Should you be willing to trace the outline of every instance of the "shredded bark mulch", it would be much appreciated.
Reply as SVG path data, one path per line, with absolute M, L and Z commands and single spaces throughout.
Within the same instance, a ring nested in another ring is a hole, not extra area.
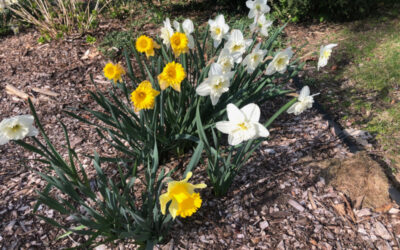
M 399 249 L 400 225 L 400 209 L 394 202 L 378 209 L 363 208 L 344 194 L 329 186 L 321 174 L 321 168 L 314 163 L 333 158 L 343 159 L 353 155 L 332 131 L 329 125 L 314 108 L 299 116 L 283 114 L 270 128 L 271 136 L 253 156 L 238 175 L 227 197 L 215 198 L 210 187 L 202 193 L 203 205 L 195 215 L 186 219 L 178 219 L 171 232 L 171 238 L 167 244 L 159 247 L 165 249 L 181 248 L 186 249 L 290 249 L 294 248 L 311 249 Z M 0 43 L 0 119 L 30 112 L 26 101 L 17 96 L 6 93 L 6 86 L 11 85 L 33 98 L 37 111 L 50 138 L 61 152 L 65 154 L 65 140 L 58 119 L 64 122 L 69 130 L 72 144 L 80 154 L 96 152 L 103 156 L 110 156 L 116 153 L 98 137 L 94 129 L 63 114 L 62 110 L 68 107 L 79 108 L 83 105 L 96 108 L 86 90 L 106 90 L 110 85 L 102 76 L 102 68 L 105 61 L 93 46 L 86 44 L 82 37 L 43 45 L 37 44 L 38 33 L 30 32 L 21 35 L 4 38 Z M 13 143 L 0 146 L 0 249 L 51 249 L 77 246 L 85 238 L 72 235 L 59 240 L 55 239 L 66 232 L 54 228 L 32 214 L 35 197 L 35 189 L 42 189 L 45 184 L 34 172 L 23 167 L 20 160 L 35 157 Z M 49 208 L 41 206 L 38 212 L 67 223 L 69 218 L 62 217 Z M 194 183 L 205 181 L 209 186 L 203 166 L 194 170 Z M 265 119 L 283 103 L 264 104 L 262 117 Z M 98 249 L 110 248 L 130 249 L 135 246 L 121 243 L 117 245 L 102 246 Z M 83 158 L 83 163 L 90 168 L 90 159 Z M 89 73 L 94 75 L 95 85 L 89 81 Z M 40 166 L 30 162 L 30 167 L 37 170 Z

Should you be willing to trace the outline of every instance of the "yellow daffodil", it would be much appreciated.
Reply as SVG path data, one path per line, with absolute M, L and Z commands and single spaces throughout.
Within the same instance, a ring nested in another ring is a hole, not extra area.
M 151 38 L 144 35 L 141 35 L 136 41 L 136 50 L 140 52 L 141 53 L 145 53 L 147 57 L 154 56 L 154 48 L 160 48 L 160 46 Z
M 178 57 L 183 53 L 187 53 L 189 48 L 188 45 L 189 41 L 186 35 L 186 34 L 180 32 L 176 32 L 171 36 L 170 41 L 170 43 L 173 51 L 176 57 Z
M 114 65 L 113 63 L 107 63 L 103 70 L 104 74 L 104 75 L 107 79 L 112 80 L 116 83 L 120 81 L 122 81 L 122 75 L 124 75 L 126 73 L 122 66 L 119 63 Z
M 160 92 L 152 88 L 152 86 L 150 82 L 146 80 L 142 82 L 141 82 L 137 88 L 131 94 L 131 100 L 134 106 L 135 110 L 135 112 L 137 112 L 143 109 L 153 109 L 155 104 L 155 97 L 159 95 L 161 93 Z
M 201 207 L 202 201 L 199 193 L 194 192 L 195 189 L 200 189 L 208 187 L 204 183 L 198 184 L 192 184 L 187 181 L 192 177 L 192 172 L 188 172 L 185 179 L 180 181 L 172 181 L 168 183 L 167 193 L 160 195 L 160 205 L 162 214 L 166 215 L 166 209 L 167 203 L 171 201 L 169 208 L 169 212 L 174 219 L 178 216 L 180 216 L 184 218 L 192 215 Z
M 181 83 L 184 79 L 186 76 L 186 74 L 181 64 L 174 62 L 169 62 L 164 68 L 162 73 L 158 76 L 158 80 L 160 85 L 161 90 L 165 90 L 166 88 L 170 86 L 175 90 L 179 92 L 180 92 L 181 87 Z

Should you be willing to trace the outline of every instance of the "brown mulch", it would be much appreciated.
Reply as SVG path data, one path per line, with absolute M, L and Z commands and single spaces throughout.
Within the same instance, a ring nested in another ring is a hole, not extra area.
M 179 219 L 171 232 L 171 239 L 165 248 L 205 249 L 283 249 L 292 248 L 315 249 L 358 249 L 362 248 L 399 249 L 397 240 L 400 235 L 400 211 L 395 203 L 381 210 L 356 209 L 347 197 L 326 184 L 324 179 L 320 177 L 320 169 L 311 163 L 332 158 L 344 158 L 351 155 L 317 111 L 313 109 L 298 117 L 285 115 L 275 122 L 270 130 L 271 137 L 256 153 L 237 177 L 227 197 L 219 199 L 214 197 L 209 188 L 202 193 L 203 206 L 195 215 L 185 220 Z M 62 120 L 67 126 L 73 145 L 79 153 L 92 153 L 95 149 L 101 156 L 114 155 L 114 151 L 98 138 L 93 129 L 61 113 L 64 108 L 88 106 L 95 109 L 95 104 L 89 97 L 87 90 L 106 90 L 110 85 L 100 74 L 105 61 L 93 46 L 86 44 L 83 38 L 78 37 L 43 45 L 37 44 L 38 32 L 29 32 L 20 35 L 3 38 L 0 43 L 0 119 L 29 112 L 26 101 L 5 93 L 5 87 L 8 83 L 35 98 L 34 104 L 48 134 L 59 150 L 64 153 L 65 139 L 57 119 Z M 0 249 L 51 249 L 73 246 L 85 239 L 73 236 L 56 241 L 57 237 L 66 232 L 53 228 L 31 213 L 36 198 L 34 190 L 43 188 L 45 184 L 35 173 L 22 167 L 21 159 L 34 157 L 15 144 L 11 143 L 0 147 Z M 42 206 L 38 212 L 59 220 L 68 220 L 57 215 L 54 211 Z M 196 168 L 194 176 L 195 182 L 203 180 L 207 182 L 204 169 Z M 35 92 L 32 88 L 47 89 L 60 95 L 55 97 Z M 269 117 L 277 106 L 264 106 L 262 117 Z M 89 74 L 93 74 L 96 86 L 89 81 Z M 119 249 L 129 249 L 130 246 L 121 244 Z M 83 164 L 90 166 L 89 159 L 84 158 Z M 82 58 L 89 49 L 88 59 Z M 33 170 L 39 166 L 31 164 Z

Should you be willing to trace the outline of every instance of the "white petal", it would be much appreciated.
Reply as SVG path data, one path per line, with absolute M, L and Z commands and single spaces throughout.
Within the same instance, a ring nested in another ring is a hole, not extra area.
M 298 102 L 294 103 L 287 111 L 288 114 L 294 113 L 296 109 L 297 105 L 301 104 Z
M 266 75 L 271 75 L 275 73 L 276 71 L 276 70 L 273 64 L 273 61 L 271 61 L 268 66 L 266 70 Z
M 0 145 L 3 145 L 8 143 L 9 141 L 10 140 L 6 137 L 2 135 L 0 135 Z
M 254 125 L 257 131 L 258 138 L 259 137 L 268 137 L 270 133 L 269 132 L 263 125 L 259 123 L 255 123 Z
M 307 85 L 303 87 L 300 92 L 298 99 L 301 101 L 303 101 L 306 97 L 310 95 L 310 90 L 308 86 Z
M 179 32 L 181 31 L 180 25 L 179 22 L 178 23 L 175 19 L 173 22 L 173 25 L 176 31 Z
M 245 117 L 244 115 L 234 104 L 230 103 L 229 105 L 228 103 L 226 110 L 227 108 L 227 113 L 229 121 L 235 124 L 237 124 L 241 123 L 245 121 Z
M 38 131 L 35 127 L 31 126 L 29 129 L 29 131 L 27 135 L 28 136 L 37 136 L 39 132 Z
M 247 121 L 254 122 L 258 122 L 260 118 L 260 109 L 257 104 L 251 103 L 250 103 L 240 109 L 240 110 L 245 116 Z
M 235 133 L 233 134 L 229 134 L 228 139 L 228 143 L 233 146 L 240 144 L 244 139 L 242 135 L 242 133 Z
M 291 48 L 292 47 L 287 47 L 289 48 L 286 48 L 283 52 L 288 55 L 289 59 L 293 56 L 293 52 Z
M 210 95 L 211 89 L 208 81 L 207 80 L 203 82 L 196 88 L 196 93 L 201 96 L 206 96 Z
M 194 49 L 195 44 L 194 39 L 192 35 L 188 35 L 188 46 L 190 49 Z
M 225 25 L 225 20 L 223 15 L 221 14 L 217 16 L 215 20 L 218 25 L 221 26 Z
M 212 76 L 222 75 L 222 69 L 223 69 L 221 65 L 217 63 L 212 63 L 211 68 L 210 66 L 210 71 L 208 75 L 209 77 Z
M 193 23 L 190 19 L 187 19 L 182 23 L 182 27 L 185 33 L 188 34 L 192 34 L 190 33 L 194 32 L 194 27 Z
M 16 116 L 17 120 L 18 118 L 19 123 L 24 124 L 22 125 L 28 126 L 32 125 L 34 121 L 34 117 L 31 115 L 19 115 L 21 116 Z
M 213 106 L 214 106 L 218 103 L 220 96 L 220 95 L 214 92 L 215 93 L 210 93 L 210 98 Z
M 235 29 L 231 31 L 231 34 L 230 39 L 233 41 L 242 41 L 243 39 L 243 35 L 241 31 L 237 29 Z
M 235 127 L 235 125 L 229 121 L 221 121 L 216 123 L 216 128 L 223 133 L 228 134 L 232 133 L 231 132 Z
M 332 48 L 337 46 L 337 44 L 329 44 L 324 47 L 327 49 L 332 49 Z
M 220 45 L 221 41 L 222 40 L 213 40 L 213 44 L 214 48 L 216 48 Z
M 247 2 L 246 0 L 246 5 L 249 9 L 253 9 L 254 5 L 254 1 L 248 0 Z

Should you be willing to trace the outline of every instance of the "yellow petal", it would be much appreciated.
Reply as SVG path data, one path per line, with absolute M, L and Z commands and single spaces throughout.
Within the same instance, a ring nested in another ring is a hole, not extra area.
M 192 176 L 193 174 L 190 170 L 186 175 L 185 179 L 183 181 L 187 182 Z
M 202 189 L 207 187 L 207 185 L 203 183 L 199 183 L 201 184 L 197 184 L 193 185 L 193 188 L 196 189 Z
M 169 207 L 169 211 L 173 219 L 175 219 L 177 215 L 179 208 L 179 204 L 175 201 L 173 200 L 170 205 Z
M 172 84 L 171 86 L 175 91 L 180 92 L 181 92 L 181 84 L 180 83 L 178 84 Z
M 168 195 L 168 193 L 167 193 L 160 195 L 159 199 L 160 203 L 161 211 L 163 215 L 165 215 L 166 209 L 166 205 L 171 199 Z

